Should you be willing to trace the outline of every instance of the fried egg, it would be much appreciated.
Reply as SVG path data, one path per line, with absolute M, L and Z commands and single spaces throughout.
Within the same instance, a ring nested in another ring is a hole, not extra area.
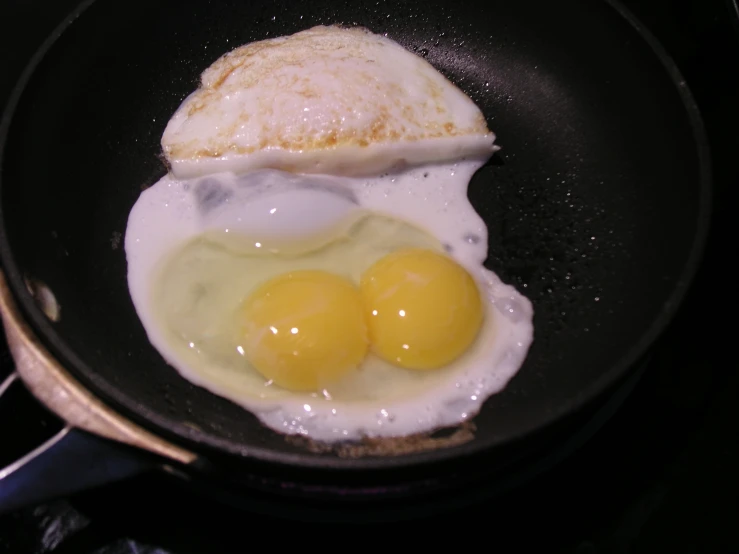
M 241 173 L 269 167 L 293 172 L 350 175 L 377 175 L 399 165 L 449 161 L 493 152 L 494 137 L 475 103 L 427 62 L 391 40 L 363 29 L 319 26 L 285 37 L 255 42 L 236 49 L 220 58 L 202 74 L 200 87 L 186 99 L 168 123 L 162 138 L 162 147 L 176 177 L 185 178 L 226 171 Z
M 151 343 L 184 378 L 247 409 L 272 430 L 327 442 L 410 435 L 460 423 L 475 416 L 488 396 L 502 390 L 519 369 L 533 340 L 532 303 L 486 267 L 488 230 L 466 197 L 469 180 L 494 151 L 493 137 L 476 105 L 425 61 L 388 39 L 358 28 L 319 27 L 287 37 L 249 44 L 225 55 L 204 72 L 201 87 L 182 103 L 161 140 L 172 171 L 141 194 L 130 213 L 125 239 L 130 295 Z

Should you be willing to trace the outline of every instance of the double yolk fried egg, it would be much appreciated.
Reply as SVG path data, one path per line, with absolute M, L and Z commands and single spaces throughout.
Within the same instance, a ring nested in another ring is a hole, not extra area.
M 467 199 L 467 183 L 495 150 L 494 138 L 476 104 L 428 63 L 387 38 L 358 28 L 316 27 L 296 34 L 248 44 L 223 56 L 203 73 L 200 87 L 181 104 L 163 133 L 162 146 L 171 169 L 168 175 L 142 193 L 130 213 L 125 239 L 130 295 L 151 343 L 184 378 L 246 408 L 272 429 L 325 442 L 404 436 L 458 424 L 474 416 L 488 397 L 502 389 L 521 366 L 533 338 L 531 302 L 482 265 L 487 256 L 487 228 Z

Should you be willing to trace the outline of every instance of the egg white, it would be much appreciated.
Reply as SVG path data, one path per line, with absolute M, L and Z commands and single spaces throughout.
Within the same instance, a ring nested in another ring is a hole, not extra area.
M 483 160 L 464 160 L 454 164 L 427 165 L 374 178 L 340 178 L 325 176 L 298 176 L 272 171 L 240 176 L 221 174 L 209 177 L 221 190 L 221 196 L 204 209 L 203 195 L 196 192 L 204 180 L 178 181 L 168 175 L 143 193 L 130 214 L 125 240 L 130 293 L 151 343 L 183 377 L 246 408 L 270 428 L 286 434 L 300 434 L 322 441 L 356 440 L 362 437 L 402 436 L 460 423 L 476 414 L 487 397 L 501 390 L 520 367 L 533 337 L 531 302 L 482 266 L 487 250 L 487 229 L 466 198 L 467 184 Z M 268 236 L 285 243 L 328 232 L 359 209 L 390 215 L 414 224 L 445 244 L 449 253 L 475 277 L 486 301 L 486 322 L 473 347 L 447 369 L 425 372 L 403 370 L 375 360 L 338 387 L 333 395 L 296 393 L 265 385 L 265 380 L 246 366 L 243 373 L 233 372 L 233 367 L 211 363 L 205 367 L 195 354 L 175 343 L 156 312 L 156 275 L 167 256 L 192 238 L 212 230 L 242 236 Z M 369 392 L 357 395 L 364 387 Z
M 202 74 L 200 87 L 187 97 L 167 125 L 161 143 L 175 177 L 186 178 L 221 172 L 245 173 L 262 168 L 276 168 L 298 173 L 353 175 L 376 175 L 400 165 L 451 161 L 465 156 L 488 155 L 495 150 L 494 137 L 477 105 L 429 63 L 388 38 L 360 28 L 318 26 L 295 34 L 246 44 L 222 56 Z

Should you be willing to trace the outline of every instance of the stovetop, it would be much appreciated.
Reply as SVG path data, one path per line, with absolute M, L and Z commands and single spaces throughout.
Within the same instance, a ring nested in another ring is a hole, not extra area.
M 721 326 L 718 312 L 730 306 L 721 255 L 737 251 L 731 244 L 726 199 L 732 186 L 739 184 L 739 165 L 733 163 L 739 149 L 739 28 L 729 19 L 734 0 L 629 0 L 627 4 L 657 36 L 675 58 L 704 113 L 716 169 L 715 219 L 706 259 L 679 315 L 658 345 L 643 378 L 618 413 L 584 446 L 553 470 L 514 491 L 432 519 L 382 524 L 381 534 L 365 526 L 342 528 L 364 543 L 374 540 L 391 547 L 391 530 L 417 541 L 454 533 L 456 540 L 473 545 L 481 539 L 498 551 L 536 549 L 538 551 L 568 553 L 739 553 L 739 537 L 734 532 L 739 521 L 739 376 L 732 355 L 722 356 L 733 339 L 727 326 Z M 296 531 L 288 533 L 305 544 L 330 544 L 337 526 L 286 522 L 217 505 L 158 473 L 0 516 L 0 554 L 184 554 L 242 552 L 257 546 L 254 541 L 275 530 Z M 76 0 L 5 0 L 0 18 L 0 51 L 6 53 L 0 83 L 2 101 L 32 51 Z M 0 408 L 1 441 L 9 440 L 16 450 L 23 435 L 31 442 L 60 423 L 29 396 L 21 401 L 26 428 L 7 434 L 8 420 Z M 12 367 L 4 345 L 0 345 L 0 380 Z M 0 449 L 0 467 L 12 457 L 6 441 Z M 284 544 L 286 532 L 273 537 Z

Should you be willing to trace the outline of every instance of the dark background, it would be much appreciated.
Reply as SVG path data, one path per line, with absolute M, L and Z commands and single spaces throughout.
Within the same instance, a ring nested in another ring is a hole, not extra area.
M 391 531 L 407 530 L 417 540 L 448 535 L 461 549 L 474 547 L 479 539 L 497 551 L 520 551 L 530 547 L 538 552 L 615 553 L 688 553 L 739 552 L 739 382 L 736 356 L 732 349 L 735 301 L 734 275 L 728 270 L 737 252 L 730 212 L 730 191 L 739 184 L 739 23 L 729 0 L 629 0 L 625 2 L 662 42 L 679 66 L 702 111 L 711 142 L 715 176 L 714 222 L 704 262 L 680 314 L 659 344 L 646 375 L 618 414 L 575 456 L 519 491 L 430 521 L 390 524 L 380 532 L 354 529 L 353 541 L 337 543 L 336 530 L 282 522 L 218 507 L 157 476 L 145 476 L 130 482 L 33 507 L 0 518 L 0 553 L 161 554 L 251 551 L 266 533 L 276 546 L 285 543 L 285 530 L 308 545 L 354 548 L 375 538 L 392 547 Z M 2 0 L 0 7 L 0 106 L 31 54 L 52 29 L 77 2 L 73 0 Z M 26 399 L 27 410 L 8 415 L 0 405 L 0 455 L 18 448 L 25 428 L 38 429 L 41 418 L 31 398 Z M 0 360 L 8 371 L 9 357 L 3 353 Z M 53 418 L 46 417 L 47 429 L 55 425 Z

